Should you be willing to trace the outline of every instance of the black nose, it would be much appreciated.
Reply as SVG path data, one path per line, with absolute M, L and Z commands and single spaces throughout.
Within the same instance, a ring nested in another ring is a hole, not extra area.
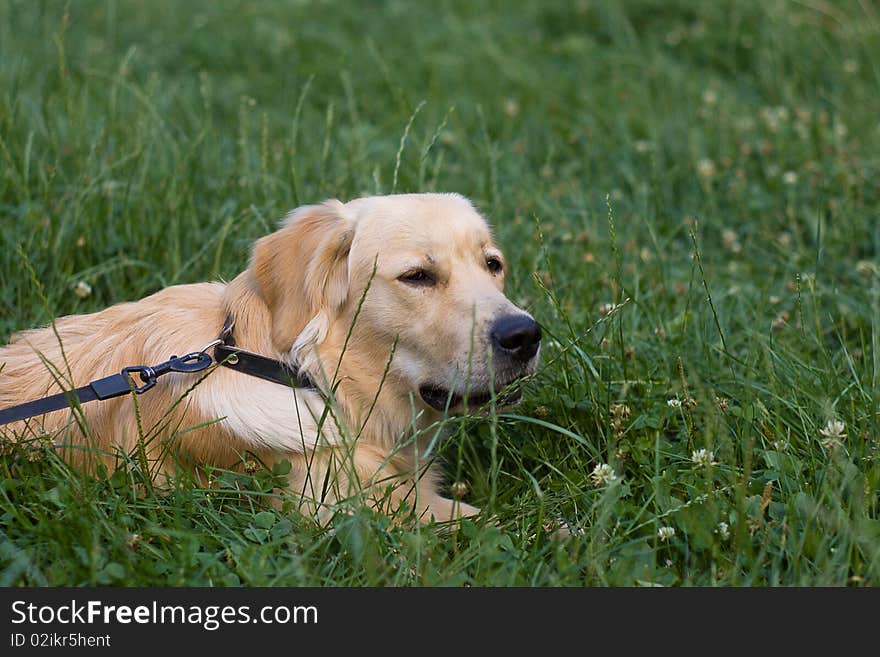
M 532 317 L 524 314 L 520 314 L 502 317 L 496 320 L 492 326 L 491 335 L 493 347 L 521 361 L 528 361 L 537 353 L 542 335 L 541 329 Z

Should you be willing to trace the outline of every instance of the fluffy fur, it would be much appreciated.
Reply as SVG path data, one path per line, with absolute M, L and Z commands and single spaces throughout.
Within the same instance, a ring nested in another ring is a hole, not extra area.
M 535 370 L 538 353 L 524 362 L 492 352 L 490 332 L 498 317 L 528 317 L 503 295 L 504 264 L 485 222 L 464 197 L 440 193 L 360 198 L 344 204 L 335 200 L 294 210 L 277 231 L 257 241 L 248 268 L 231 282 L 171 286 L 139 301 L 119 304 L 93 314 L 62 317 L 51 326 L 17 333 L 0 352 L 0 409 L 45 396 L 121 371 L 124 366 L 159 363 L 172 355 L 195 351 L 216 338 L 228 313 L 234 317 L 236 346 L 301 367 L 320 389 L 292 389 L 217 366 L 202 375 L 168 374 L 149 393 L 82 405 L 82 411 L 62 410 L 0 428 L 8 440 L 47 435 L 72 463 L 87 468 L 100 459 L 112 466 L 118 452 L 135 453 L 142 448 L 155 480 L 183 466 L 199 473 L 202 465 L 237 468 L 249 454 L 267 463 L 282 458 L 291 461 L 290 485 L 311 512 L 326 518 L 339 501 L 355 494 L 390 509 L 406 501 L 423 520 L 447 520 L 479 512 L 476 508 L 444 498 L 438 492 L 439 476 L 427 450 L 434 433 L 422 431 L 443 415 L 419 393 L 424 386 L 448 391 L 453 412 L 464 395 L 484 396 Z M 428 282 L 418 280 L 418 271 L 429 274 Z

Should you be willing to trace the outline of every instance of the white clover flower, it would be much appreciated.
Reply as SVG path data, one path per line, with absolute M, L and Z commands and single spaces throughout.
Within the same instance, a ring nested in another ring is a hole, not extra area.
M 716 174 L 717 170 L 715 163 L 710 158 L 703 158 L 697 162 L 697 171 L 700 176 L 704 178 L 711 178 Z
M 89 296 L 92 292 L 92 287 L 86 282 L 81 280 L 74 286 L 73 291 L 76 296 L 83 299 Z
M 785 172 L 782 176 L 782 181 L 787 185 L 795 185 L 798 180 L 798 176 L 796 172 L 790 170 Z
M 845 427 L 845 423 L 838 420 L 829 420 L 824 428 L 820 430 L 820 434 L 826 437 L 833 438 L 846 438 Z
M 730 229 L 724 229 L 722 232 L 722 243 L 725 249 L 737 253 L 741 251 L 741 245 L 739 242 L 736 232 Z
M 730 536 L 729 527 L 728 523 L 721 521 L 715 531 L 723 540 L 727 540 Z
M 672 408 L 679 408 L 683 405 L 682 404 L 681 400 L 677 398 L 674 398 L 667 400 L 667 405 Z
M 692 462 L 699 467 L 708 467 L 717 464 L 714 460 L 714 451 L 703 449 L 692 451 L 691 460 Z
M 768 129 L 772 132 L 777 132 L 780 126 L 780 117 L 775 110 L 775 108 L 769 107 L 765 107 L 760 110 L 760 115 L 762 120 Z
M 818 431 L 825 438 L 820 442 L 825 448 L 829 449 L 842 446 L 842 440 L 848 436 L 845 432 L 846 427 L 844 422 L 837 420 L 829 420 L 824 428 Z
M 662 541 L 666 541 L 675 536 L 675 529 L 670 526 L 663 526 L 658 529 L 658 536 Z
M 618 480 L 619 477 L 615 474 L 613 469 L 609 464 L 603 463 L 595 466 L 590 476 L 593 485 L 598 487 L 600 486 L 607 485 Z

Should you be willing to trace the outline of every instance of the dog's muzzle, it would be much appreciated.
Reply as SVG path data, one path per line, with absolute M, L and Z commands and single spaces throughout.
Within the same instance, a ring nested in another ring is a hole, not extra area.
M 424 403 L 437 410 L 453 409 L 466 401 L 470 407 L 482 406 L 494 398 L 499 405 L 509 405 L 517 403 L 521 397 L 521 388 L 515 382 L 532 372 L 542 336 L 541 328 L 532 317 L 524 313 L 501 316 L 492 323 L 489 333 L 494 359 L 498 367 L 495 372 L 499 377 L 494 388 L 496 395 L 485 389 L 470 389 L 465 394 L 433 383 L 427 383 L 419 386 L 419 393 Z

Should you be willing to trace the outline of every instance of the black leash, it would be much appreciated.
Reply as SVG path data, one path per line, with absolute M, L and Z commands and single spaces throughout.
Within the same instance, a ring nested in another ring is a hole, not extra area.
M 95 400 L 106 400 L 132 392 L 139 395 L 155 386 L 157 378 L 169 372 L 180 372 L 189 373 L 201 371 L 209 366 L 212 361 L 211 356 L 203 351 L 191 353 L 181 357 L 173 356 L 170 360 L 155 366 L 134 366 L 124 368 L 120 373 L 96 380 L 82 387 L 5 409 L 0 410 L 0 425 L 28 418 L 69 407 L 77 401 L 81 404 Z M 139 387 L 131 377 L 137 372 L 142 383 Z
M 75 389 L 0 410 L 0 425 L 6 424 L 66 408 L 77 402 L 81 404 L 92 401 L 110 399 L 130 393 L 141 394 L 154 387 L 159 377 L 170 372 L 193 373 L 204 370 L 214 362 L 243 373 L 290 387 L 314 388 L 313 384 L 306 375 L 282 362 L 234 347 L 235 342 L 232 336 L 234 322 L 232 316 L 228 315 L 218 338 L 198 352 L 193 352 L 181 357 L 173 356 L 167 361 L 155 366 L 133 366 L 124 368 L 120 373 L 96 380 Z M 132 376 L 138 374 L 142 385 L 137 384 Z M 206 351 L 214 345 L 213 359 Z

